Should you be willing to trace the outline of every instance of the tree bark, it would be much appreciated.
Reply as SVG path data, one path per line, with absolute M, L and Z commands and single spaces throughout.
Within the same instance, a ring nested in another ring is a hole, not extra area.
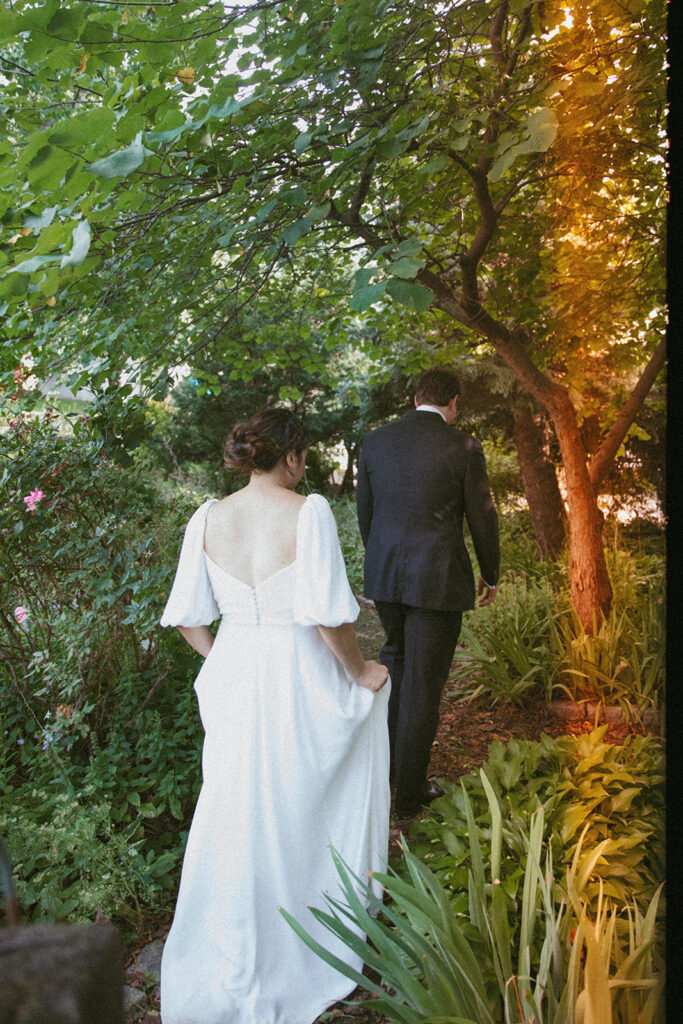
M 514 438 L 532 523 L 541 559 L 555 559 L 559 554 L 566 540 L 566 511 L 559 488 L 554 466 L 546 453 L 544 432 L 538 416 L 534 416 L 529 410 L 525 409 L 514 413 Z
M 597 503 L 597 495 L 589 474 L 587 453 L 580 434 L 576 412 L 565 388 L 553 382 L 534 365 L 524 348 L 522 334 L 499 330 L 491 338 L 500 356 L 513 371 L 527 391 L 543 405 L 552 420 L 559 446 L 565 475 L 569 524 L 570 588 L 572 603 L 586 631 L 592 633 L 601 618 L 608 616 L 611 606 L 612 592 L 602 540 L 603 518 Z
M 607 567 L 602 537 L 604 518 L 597 504 L 597 495 L 589 475 L 586 452 L 579 431 L 576 414 L 568 395 L 558 387 L 550 411 L 560 447 L 566 478 L 568 513 L 570 525 L 570 585 L 572 602 L 586 631 L 592 633 L 602 616 L 607 617 L 611 608 L 612 590 Z
M 345 443 L 348 462 L 340 487 L 339 492 L 340 497 L 346 494 L 353 493 L 354 489 L 354 472 L 355 466 L 358 456 L 359 448 L 358 444 L 350 445 Z

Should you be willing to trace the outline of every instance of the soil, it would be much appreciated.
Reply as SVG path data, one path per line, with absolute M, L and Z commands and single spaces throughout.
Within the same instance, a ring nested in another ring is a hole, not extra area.
M 545 733 L 552 737 L 591 731 L 595 726 L 589 721 L 567 721 L 552 715 L 541 694 L 527 694 L 522 707 L 503 699 L 494 705 L 484 696 L 468 701 L 463 700 L 456 684 L 450 680 L 445 686 L 440 708 L 440 725 L 431 751 L 430 776 L 454 781 L 483 764 L 487 757 L 490 744 L 495 740 L 505 742 L 514 737 L 536 741 Z M 363 604 L 356 628 L 359 645 L 366 658 L 377 658 L 385 637 L 374 608 Z M 383 1024 L 387 1018 L 369 1008 L 338 1003 L 321 1016 L 315 1024 Z M 154 938 L 164 938 L 170 926 L 170 918 L 151 923 L 147 933 L 139 936 L 136 949 L 130 951 L 130 960 Z M 608 726 L 605 738 L 608 742 L 619 744 L 631 733 L 642 733 L 643 729 L 634 723 L 616 723 Z M 399 836 L 408 830 L 409 820 L 399 818 L 392 813 L 390 837 L 390 856 L 400 855 Z M 141 1024 L 159 1024 L 158 1001 L 153 995 Z M 355 1003 L 372 998 L 368 992 L 359 988 L 348 998 Z

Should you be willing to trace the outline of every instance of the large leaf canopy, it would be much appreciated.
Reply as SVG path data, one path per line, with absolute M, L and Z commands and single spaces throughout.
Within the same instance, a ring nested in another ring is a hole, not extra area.
M 531 355 L 589 404 L 597 383 L 644 362 L 661 315 L 661 272 L 658 255 L 663 185 L 660 127 L 661 4 L 577 1 L 570 17 L 560 5 L 486 0 L 437 4 L 383 0 L 306 0 L 239 5 L 180 0 L 137 5 L 86 0 L 18 0 L 0 15 L 6 141 L 0 144 L 0 212 L 3 224 L 0 299 L 8 340 L 4 355 L 7 371 L 27 352 L 44 370 L 79 365 L 99 384 L 128 361 L 144 361 L 147 378 L 227 336 L 240 310 L 274 278 L 294 274 L 300 259 L 317 260 L 321 278 L 331 271 L 348 285 L 350 304 L 329 309 L 333 331 L 358 314 L 395 319 L 394 307 L 426 316 L 425 327 L 439 343 L 452 342 L 459 322 L 476 345 L 494 321 L 527 331 Z

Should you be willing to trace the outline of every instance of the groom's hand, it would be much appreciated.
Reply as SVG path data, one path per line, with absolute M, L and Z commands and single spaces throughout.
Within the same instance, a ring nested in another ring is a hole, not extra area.
M 479 579 L 477 592 L 478 596 L 484 595 L 479 602 L 479 606 L 483 606 L 491 604 L 495 599 L 498 588 L 497 586 L 491 587 L 488 586 L 480 575 Z

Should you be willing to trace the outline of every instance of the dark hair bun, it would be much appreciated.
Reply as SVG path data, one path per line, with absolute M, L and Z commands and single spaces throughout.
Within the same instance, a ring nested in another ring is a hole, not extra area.
M 249 474 L 255 471 L 269 471 L 290 451 L 301 452 L 308 446 L 308 437 L 303 423 L 292 413 L 288 410 L 276 407 L 269 407 L 258 413 L 249 420 L 237 424 L 226 441 L 224 452 L 224 462 L 227 468 L 234 472 Z

